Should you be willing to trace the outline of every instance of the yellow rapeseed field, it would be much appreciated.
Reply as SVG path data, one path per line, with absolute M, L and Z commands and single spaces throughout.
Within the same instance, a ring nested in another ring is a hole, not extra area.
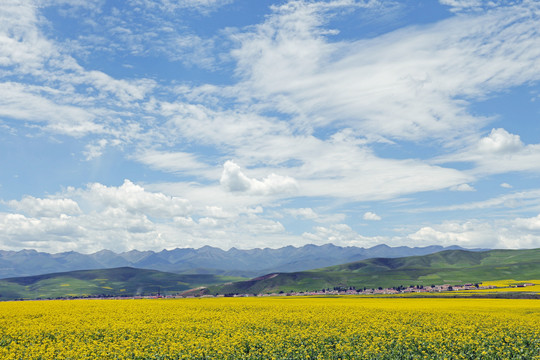
M 0 359 L 540 359 L 540 300 L 465 299 L 406 299 L 347 297 L 333 298 L 299 297 L 277 297 L 273 298 L 224 298 L 159 300 L 90 300 L 11 302 L 0 303 Z

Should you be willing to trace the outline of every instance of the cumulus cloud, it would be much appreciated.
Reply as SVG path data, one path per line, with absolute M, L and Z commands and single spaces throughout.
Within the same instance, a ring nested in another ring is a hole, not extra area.
M 287 234 L 284 226 L 278 221 L 266 217 L 261 207 L 251 207 L 237 208 L 228 204 L 228 209 L 218 205 L 201 205 L 192 208 L 191 203 L 183 198 L 167 195 L 161 192 L 149 191 L 126 179 L 123 184 L 117 187 L 95 183 L 79 189 L 69 188 L 53 197 L 44 199 L 25 197 L 19 201 L 13 200 L 5 203 L 18 213 L 0 213 L 0 243 L 5 250 L 19 250 L 23 248 L 31 248 L 42 251 L 55 252 L 74 250 L 84 252 L 90 252 L 106 249 L 117 251 L 124 251 L 133 249 L 146 250 L 170 249 L 178 247 L 199 247 L 205 245 L 217 246 L 226 249 L 233 246 L 242 248 L 265 247 L 280 247 L 284 239 L 292 244 L 298 244 L 299 239 Z
M 21 214 L 12 214 L 0 213 L 0 242 L 3 246 L 3 248 L 19 250 L 23 248 L 30 248 L 56 252 L 57 251 L 68 248 L 72 249 L 80 247 L 75 245 L 84 234 L 84 229 L 75 222 L 72 217 L 62 214 L 56 217 L 45 217 L 41 218 L 27 217 Z
M 504 129 L 499 128 L 497 129 L 492 129 L 491 133 L 487 136 L 481 139 L 480 140 L 478 145 L 479 151 L 483 152 L 494 153 L 510 153 L 515 152 L 523 148 L 523 144 L 521 141 L 519 135 L 511 134 Z
M 470 185 L 468 184 L 459 184 L 461 185 L 457 185 L 450 188 L 450 190 L 454 191 L 465 192 L 469 192 L 476 191 L 476 189 Z
M 63 199 L 45 198 L 43 199 L 30 196 L 25 196 L 20 201 L 12 200 L 7 203 L 13 209 L 27 214 L 34 217 L 56 217 L 63 214 L 68 215 L 77 215 L 81 213 L 79 206 L 74 200 L 62 198 Z
M 540 213 L 538 216 L 530 218 L 518 218 L 513 221 L 514 225 L 519 229 L 528 230 L 540 233 Z
M 382 219 L 380 216 L 372 212 L 366 212 L 365 214 L 364 212 L 363 219 L 365 220 L 374 221 L 378 221 Z
M 513 186 L 507 183 L 501 183 L 500 185 L 501 187 L 509 189 L 513 187 Z
M 126 179 L 122 185 L 118 187 L 110 187 L 97 183 L 90 184 L 86 191 L 79 192 L 88 203 L 113 208 L 124 209 L 133 213 L 142 213 L 151 216 L 161 218 L 180 216 L 188 214 L 191 208 L 189 201 L 181 198 L 168 196 L 162 193 L 157 193 L 145 191 L 143 187 L 132 182 Z
M 246 193 L 256 195 L 290 194 L 294 193 L 297 189 L 298 185 L 294 179 L 289 177 L 272 174 L 261 180 L 250 178 L 243 173 L 238 165 L 232 161 L 228 160 L 224 165 L 220 181 L 221 185 L 229 191 L 234 192 Z

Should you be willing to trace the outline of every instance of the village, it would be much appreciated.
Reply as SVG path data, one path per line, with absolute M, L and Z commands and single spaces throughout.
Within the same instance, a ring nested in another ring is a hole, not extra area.
M 197 295 L 186 293 L 180 296 L 185 298 L 202 297 L 260 297 L 283 296 L 313 296 L 336 295 L 389 295 L 411 293 L 436 293 L 452 291 L 477 290 L 488 289 L 492 289 L 496 286 L 482 286 L 482 284 L 476 284 L 469 283 L 462 285 L 449 285 L 451 284 L 425 286 L 421 285 L 412 285 L 408 287 L 401 286 L 389 288 L 365 288 L 357 289 L 354 287 L 337 287 L 330 289 L 324 289 L 316 291 L 285 292 L 281 291 L 280 292 L 260 294 L 231 294 L 209 295 Z M 170 295 L 166 297 L 179 297 Z
M 392 295 L 418 293 L 423 293 L 427 295 L 435 293 L 452 292 L 472 290 L 485 290 L 498 288 L 493 285 L 487 285 L 467 283 L 463 285 L 451 285 L 449 284 L 425 286 L 421 285 L 411 285 L 407 287 L 400 286 L 389 288 L 365 288 L 357 289 L 354 287 L 337 287 L 330 289 L 323 289 L 316 291 L 296 291 L 286 292 L 282 291 L 278 292 L 260 294 L 248 293 L 242 294 L 238 293 L 220 294 L 213 295 L 205 293 L 206 287 L 201 287 L 180 293 L 170 294 L 153 293 L 130 296 L 100 295 L 102 296 L 79 296 L 59 297 L 55 299 L 69 299 L 73 300 L 78 299 L 114 299 L 118 300 L 127 299 L 167 299 L 190 298 L 211 298 L 234 297 L 272 297 L 295 296 L 325 296 L 348 295 L 364 295 L 368 296 L 379 295 Z M 510 287 L 523 287 L 534 286 L 534 283 L 520 283 L 522 284 L 510 285 Z M 50 299 L 36 299 L 39 300 L 52 300 Z

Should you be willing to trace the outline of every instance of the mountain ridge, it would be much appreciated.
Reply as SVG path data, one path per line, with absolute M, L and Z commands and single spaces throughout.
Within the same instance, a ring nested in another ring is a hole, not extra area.
M 386 257 L 391 258 L 418 255 L 424 255 L 449 249 L 463 249 L 458 246 L 445 247 L 437 245 L 422 247 L 409 247 L 405 246 L 393 247 L 383 244 L 368 248 L 350 246 L 342 247 L 330 243 L 322 245 L 308 244 L 300 247 L 288 246 L 275 249 L 269 248 L 258 248 L 246 250 L 232 248 L 225 250 L 209 246 L 198 248 L 178 248 L 170 250 L 152 251 L 131 250 L 119 253 L 104 249 L 90 254 L 84 254 L 72 251 L 51 254 L 30 249 L 25 249 L 18 251 L 0 250 L 0 278 L 18 277 L 79 270 L 93 270 L 120 267 L 130 267 L 178 273 L 226 275 L 248 277 L 255 277 L 274 272 L 290 272 L 307 270 L 341 264 L 376 257 Z M 466 249 L 470 251 L 480 251 L 486 249 Z

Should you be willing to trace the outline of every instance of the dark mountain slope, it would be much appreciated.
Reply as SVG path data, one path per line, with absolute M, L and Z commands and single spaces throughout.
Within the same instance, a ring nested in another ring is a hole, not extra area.
M 514 279 L 540 279 L 540 249 L 529 250 L 494 250 L 482 252 L 475 252 L 460 250 L 449 250 L 427 255 L 398 258 L 374 258 L 351 263 L 307 271 L 288 273 L 277 273 L 250 280 L 209 288 L 210 293 L 263 293 L 285 291 L 308 291 L 339 287 L 373 288 L 418 285 L 426 286 L 446 283 L 453 284 L 476 283 L 491 280 Z

